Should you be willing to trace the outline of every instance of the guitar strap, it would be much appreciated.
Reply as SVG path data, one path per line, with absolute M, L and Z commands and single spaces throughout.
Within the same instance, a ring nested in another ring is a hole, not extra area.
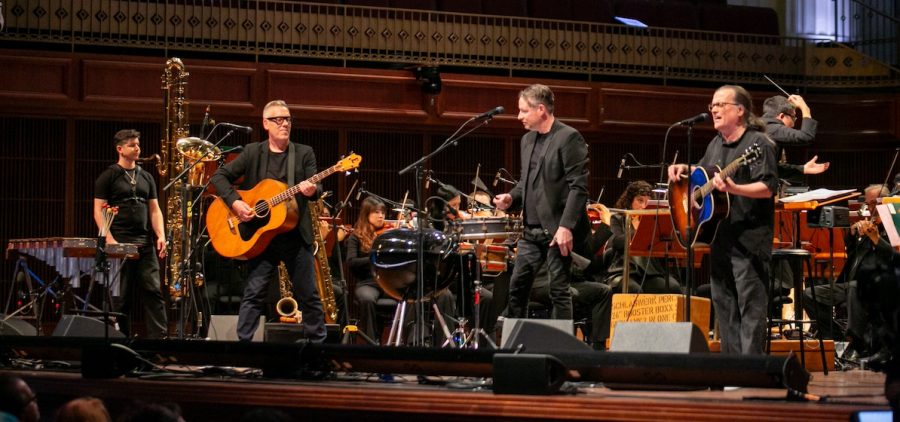
M 291 142 L 289 142 L 287 150 L 288 156 L 286 171 L 287 185 L 291 188 L 294 184 L 294 179 L 295 173 L 294 169 L 295 164 L 294 149 Z

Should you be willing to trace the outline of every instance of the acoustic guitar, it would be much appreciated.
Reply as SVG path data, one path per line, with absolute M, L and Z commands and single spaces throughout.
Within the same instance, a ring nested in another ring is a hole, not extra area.
M 761 156 L 761 149 L 758 144 L 753 144 L 740 156 L 723 168 L 716 166 L 708 168 L 696 167 L 688 178 L 669 183 L 668 195 L 672 220 L 676 238 L 683 247 L 693 246 L 696 242 L 711 243 L 714 239 L 719 223 L 723 219 L 727 217 L 730 211 L 729 206 L 730 202 L 728 194 L 716 190 L 711 180 L 717 172 L 724 178 L 732 176 L 740 167 L 751 163 Z M 689 203 L 694 205 L 690 207 L 690 227 L 688 215 Z
M 271 179 L 264 179 L 251 189 L 237 191 L 243 201 L 250 205 L 256 215 L 249 222 L 242 222 L 232 211 L 222 198 L 217 197 L 208 209 L 206 222 L 211 242 L 217 252 L 224 257 L 244 260 L 252 258 L 262 253 L 275 236 L 295 228 L 299 219 L 299 212 L 295 197 L 300 191 L 300 184 L 289 187 L 285 183 Z M 362 160 L 361 156 L 352 153 L 347 157 L 342 159 L 333 166 L 309 178 L 305 181 L 314 184 L 334 173 L 356 169 Z

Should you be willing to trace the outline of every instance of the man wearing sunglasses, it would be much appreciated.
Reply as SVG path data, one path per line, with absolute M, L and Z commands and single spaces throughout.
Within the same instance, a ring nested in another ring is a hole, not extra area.
M 240 189 L 248 191 L 264 179 L 272 179 L 286 183 L 291 186 L 300 182 L 300 194 L 296 195 L 299 221 L 296 228 L 275 236 L 266 248 L 264 252 L 248 261 L 248 278 L 240 306 L 237 330 L 240 341 L 250 341 L 256 331 L 270 282 L 275 281 L 279 262 L 284 262 L 293 284 L 293 297 L 297 302 L 302 315 L 302 322 L 306 338 L 314 342 L 322 342 L 326 336 L 323 308 L 316 288 L 314 262 L 312 247 L 314 240 L 308 202 L 321 190 L 319 186 L 305 181 L 317 173 L 316 157 L 310 146 L 290 141 L 292 118 L 286 102 L 279 100 L 269 102 L 264 108 L 262 125 L 268 136 L 266 141 L 248 144 L 236 159 L 217 170 L 210 180 L 232 211 L 241 221 L 247 222 L 257 217 L 251 205 L 243 201 L 232 185 L 243 176 Z

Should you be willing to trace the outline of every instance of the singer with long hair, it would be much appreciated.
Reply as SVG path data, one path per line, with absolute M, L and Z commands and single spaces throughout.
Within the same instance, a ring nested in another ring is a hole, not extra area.
M 720 173 L 715 173 L 711 180 L 716 190 L 729 194 L 730 212 L 719 224 L 716 236 L 710 246 L 711 268 L 710 281 L 712 299 L 721 336 L 721 350 L 723 354 L 764 354 L 766 328 L 767 294 L 773 238 L 774 208 L 773 196 L 778 186 L 775 145 L 763 134 L 764 123 L 752 113 L 753 107 L 750 94 L 741 86 L 725 85 L 717 90 L 708 106 L 718 133 L 708 145 L 705 153 L 698 165 L 708 168 L 715 165 L 725 167 L 755 144 L 760 149 L 760 158 L 747 165 L 740 166 L 731 177 L 721 177 Z M 690 173 L 688 164 L 675 164 L 668 168 L 669 182 L 679 181 Z

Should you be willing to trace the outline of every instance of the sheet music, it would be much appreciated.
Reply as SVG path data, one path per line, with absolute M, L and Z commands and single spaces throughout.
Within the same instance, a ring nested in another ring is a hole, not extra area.
M 895 248 L 900 247 L 900 234 L 897 225 L 900 220 L 900 213 L 898 213 L 898 208 L 900 204 L 882 204 L 876 206 L 876 208 L 886 231 L 891 246 Z
M 843 195 L 849 194 L 855 191 L 854 189 L 840 190 L 833 190 L 822 188 L 795 195 L 779 199 L 780 202 L 785 203 L 792 203 L 812 201 L 821 201 L 836 197 Z

